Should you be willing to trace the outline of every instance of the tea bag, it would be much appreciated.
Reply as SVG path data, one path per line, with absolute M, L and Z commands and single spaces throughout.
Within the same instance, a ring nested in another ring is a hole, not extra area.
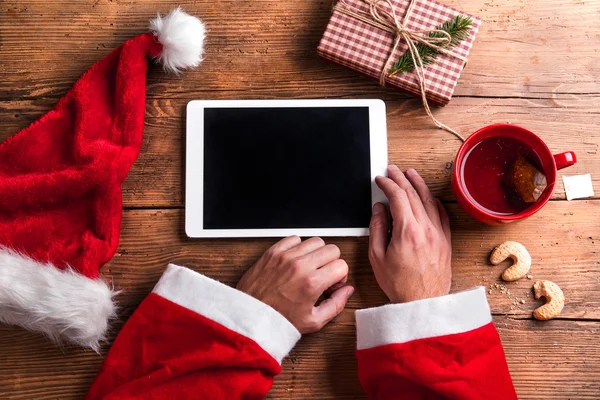
M 511 168 L 510 173 L 511 183 L 524 202 L 531 203 L 537 201 L 547 187 L 547 180 L 545 175 L 541 172 L 523 156 L 519 156 Z

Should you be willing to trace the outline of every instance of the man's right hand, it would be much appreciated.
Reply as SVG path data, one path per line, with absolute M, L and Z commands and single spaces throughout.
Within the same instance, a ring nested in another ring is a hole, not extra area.
M 377 176 L 376 182 L 389 200 L 393 226 L 390 239 L 389 235 L 390 221 L 385 206 L 380 203 L 375 204 L 370 226 L 370 238 L 369 257 L 377 282 L 393 304 L 449 294 L 451 282 L 451 248 L 449 220 L 443 205 L 432 194 L 422 178 L 414 169 L 409 169 L 405 175 L 394 165 L 389 165 L 388 170 L 388 177 Z
M 274 245 L 246 272 L 237 285 L 237 289 L 246 293 L 271 306 L 290 321 L 302 334 L 317 332 L 344 309 L 347 301 L 354 291 L 352 286 L 343 286 L 347 279 L 348 265 L 340 257 L 340 249 L 334 245 L 326 245 L 321 238 L 316 237 L 303 241 L 297 236 L 291 236 L 284 239 Z M 315 307 L 316 302 L 327 291 L 330 296 Z

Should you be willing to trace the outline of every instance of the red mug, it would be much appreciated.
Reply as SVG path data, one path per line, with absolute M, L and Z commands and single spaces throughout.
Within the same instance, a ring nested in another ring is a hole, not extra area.
M 554 155 L 542 139 L 527 129 L 512 124 L 494 124 L 480 129 L 471 135 L 462 145 L 457 154 L 453 170 L 452 183 L 453 192 L 460 206 L 470 215 L 480 221 L 492 225 L 497 225 L 511 222 L 529 217 L 541 209 L 550 199 L 553 193 L 557 176 L 557 171 L 575 164 L 577 160 L 575 154 L 570 151 Z M 461 170 L 466 159 L 466 155 L 483 140 L 492 137 L 506 137 L 517 139 L 531 149 L 538 156 L 542 172 L 546 175 L 547 186 L 535 203 L 521 211 L 510 214 L 495 213 L 476 203 L 469 194 L 462 177 Z

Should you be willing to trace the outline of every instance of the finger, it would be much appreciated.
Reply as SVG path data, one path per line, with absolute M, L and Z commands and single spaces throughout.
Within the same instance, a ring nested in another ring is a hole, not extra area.
M 325 242 L 321 238 L 317 237 L 313 237 L 304 241 L 298 245 L 286 251 L 286 255 L 287 253 L 289 258 L 296 258 L 312 252 L 316 250 L 321 247 L 325 246 Z
M 425 209 L 423 202 L 418 193 L 411 183 L 400 169 L 394 165 L 390 165 L 388 168 L 388 177 L 393 180 L 396 184 L 406 192 L 411 208 L 416 220 L 419 222 L 424 222 L 430 219 L 429 218 Z
M 329 296 L 334 292 L 340 288 L 345 286 L 348 279 L 347 276 L 345 278 L 328 288 L 327 289 L 324 293 L 325 295 Z
M 385 207 L 382 203 L 376 203 L 373 207 L 373 213 L 371 219 L 369 228 L 370 232 L 369 239 L 369 253 L 379 259 L 384 258 L 389 240 L 389 219 L 387 211 Z
M 289 249 L 293 248 L 301 243 L 301 239 L 297 236 L 291 236 L 283 239 L 273 245 L 266 251 L 255 265 L 255 266 L 268 264 L 269 260 L 276 256 L 281 254 Z
M 290 236 L 281 240 L 275 244 L 269 249 L 274 253 L 278 253 L 286 251 L 295 247 L 302 243 L 300 237 L 296 235 Z
M 421 176 L 413 169 L 408 169 L 406 175 L 407 178 L 417 192 L 421 200 L 425 210 L 430 220 L 436 227 L 441 228 L 442 223 L 441 222 L 439 210 L 437 202 L 435 198 L 432 194 L 429 188 Z
M 436 201 L 440 217 L 442 228 L 446 237 L 449 243 L 451 240 L 451 234 L 450 223 L 449 218 L 444 206 L 443 205 L 440 200 L 436 198 Z
M 316 274 L 316 279 L 318 283 L 317 288 L 320 293 L 319 294 L 323 293 L 326 289 L 334 285 L 339 282 L 347 279 L 348 273 L 348 266 L 346 262 L 342 259 L 337 259 L 332 261 L 317 270 Z
M 341 253 L 338 247 L 332 244 L 328 244 L 300 257 L 296 258 L 296 262 L 301 263 L 302 265 L 310 268 L 316 270 L 334 261 L 339 259 Z
M 351 286 L 344 286 L 331 294 L 330 297 L 321 302 L 318 306 L 313 308 L 313 314 L 318 323 L 322 327 L 342 312 L 345 307 L 348 300 L 354 292 L 354 288 Z
M 399 229 L 412 222 L 417 222 L 413 214 L 406 192 L 402 189 L 392 180 L 386 177 L 376 176 L 376 183 L 378 186 L 384 193 L 389 200 L 390 206 L 390 212 L 394 222 L 393 226 L 394 230 Z

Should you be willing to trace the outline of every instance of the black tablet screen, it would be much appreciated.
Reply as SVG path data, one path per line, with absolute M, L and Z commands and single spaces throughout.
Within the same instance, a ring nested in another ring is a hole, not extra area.
M 204 200 L 203 229 L 328 228 L 368 227 L 371 210 L 370 150 L 369 139 L 369 107 L 304 107 L 300 108 L 205 108 L 204 113 Z

